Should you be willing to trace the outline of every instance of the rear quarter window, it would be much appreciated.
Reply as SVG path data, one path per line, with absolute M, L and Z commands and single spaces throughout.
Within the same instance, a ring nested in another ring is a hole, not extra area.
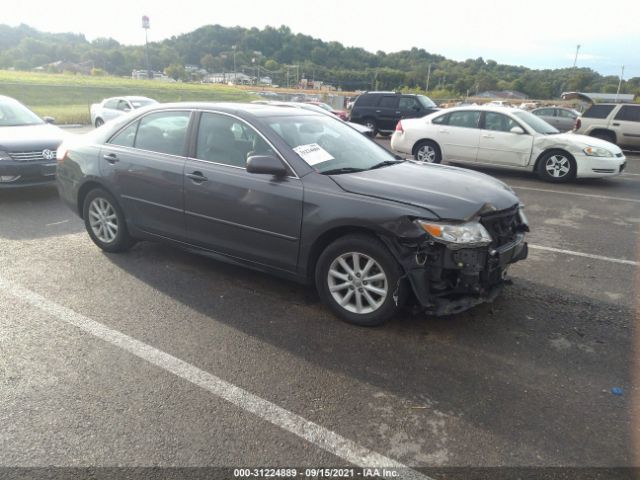
M 593 105 L 581 116 L 584 118 L 589 118 L 604 119 L 608 117 L 608 116 L 615 107 L 614 105 Z

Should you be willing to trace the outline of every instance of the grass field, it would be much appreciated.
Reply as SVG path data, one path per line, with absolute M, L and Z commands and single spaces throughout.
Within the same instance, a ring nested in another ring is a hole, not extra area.
M 259 98 L 237 87 L 206 84 L 169 83 L 145 80 L 134 80 L 116 77 L 96 77 L 76 75 L 4 71 L 0 70 L 0 95 L 6 95 L 17 99 L 42 116 L 46 115 L 55 117 L 58 124 L 78 123 L 89 124 L 89 106 L 107 97 L 123 95 L 140 95 L 150 97 L 162 102 L 185 101 L 249 101 Z

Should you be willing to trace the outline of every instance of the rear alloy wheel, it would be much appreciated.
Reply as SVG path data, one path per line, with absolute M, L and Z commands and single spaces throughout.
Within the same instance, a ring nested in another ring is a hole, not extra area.
M 414 153 L 414 157 L 417 161 L 427 163 L 441 163 L 441 156 L 440 151 L 438 147 L 434 142 L 430 141 L 423 141 L 416 146 Z
M 84 201 L 83 214 L 86 228 L 91 238 L 98 247 L 105 251 L 114 253 L 128 250 L 135 242 L 128 232 L 124 215 L 113 196 L 101 188 L 97 188 L 89 192 Z
M 376 121 L 372 119 L 365 119 L 364 123 L 364 127 L 365 126 L 371 130 L 371 137 L 376 137 L 377 133 L 378 133 Z
M 101 118 L 97 118 L 95 121 L 95 127 L 98 128 L 104 124 L 105 122 Z
M 575 159 L 568 153 L 561 151 L 553 151 L 544 154 L 540 160 L 538 168 L 539 173 L 545 180 L 556 183 L 561 183 L 569 181 L 575 178 L 576 174 L 576 166 Z
M 316 283 L 320 296 L 339 317 L 350 323 L 362 326 L 374 326 L 382 324 L 393 316 L 399 308 L 394 299 L 394 293 L 403 298 L 404 286 L 399 280 L 402 276 L 400 267 L 385 246 L 377 239 L 363 235 L 353 235 L 339 239 L 329 246 L 319 258 L 316 273 Z

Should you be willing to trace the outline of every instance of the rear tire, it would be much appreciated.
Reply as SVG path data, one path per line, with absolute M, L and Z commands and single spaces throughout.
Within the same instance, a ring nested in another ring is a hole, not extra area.
M 377 125 L 374 119 L 369 118 L 365 118 L 363 124 L 371 130 L 371 138 L 375 138 L 378 133 L 377 126 Z
M 545 180 L 554 183 L 564 183 L 573 180 L 576 176 L 577 166 L 574 157 L 565 151 L 559 150 L 552 150 L 543 154 L 538 163 L 538 174 Z
M 418 143 L 414 148 L 414 157 L 417 161 L 427 163 L 434 163 L 438 164 L 441 162 L 442 158 L 441 152 L 439 146 L 434 142 L 429 140 L 425 140 Z
M 122 210 L 113 196 L 108 192 L 100 187 L 92 190 L 86 195 L 83 206 L 83 216 L 86 228 L 89 235 L 93 241 L 98 247 L 107 252 L 114 253 L 127 251 L 135 244 L 135 240 L 129 234 L 127 229 L 125 216 Z
M 320 297 L 338 317 L 349 323 L 361 326 L 379 326 L 394 316 L 402 305 L 406 297 L 407 290 L 406 283 L 401 280 L 403 273 L 401 268 L 385 245 L 379 240 L 372 236 L 357 234 L 339 238 L 327 247 L 318 259 L 315 275 L 315 282 Z M 398 295 L 398 305 L 394 299 L 394 295 Z

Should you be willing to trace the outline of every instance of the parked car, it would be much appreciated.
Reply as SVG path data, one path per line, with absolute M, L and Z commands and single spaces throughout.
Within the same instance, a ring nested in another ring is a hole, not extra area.
M 576 110 L 563 107 L 542 107 L 531 111 L 531 113 L 539 117 L 562 132 L 566 132 L 574 129 L 576 120 L 580 115 L 580 112 L 576 111 Z
M 91 105 L 90 109 L 91 123 L 97 128 L 108 121 L 121 116 L 133 110 L 150 105 L 159 103 L 157 101 L 150 98 L 138 96 L 127 96 L 123 97 L 118 97 L 108 98 L 99 103 Z
M 588 136 L 569 133 L 563 134 L 540 118 L 528 112 L 518 109 L 506 109 L 501 107 L 463 108 L 454 108 L 419 119 L 403 120 L 399 122 L 391 140 L 391 148 L 396 151 L 412 155 L 419 161 L 437 163 L 444 161 L 468 164 L 497 166 L 536 172 L 544 179 L 551 182 L 565 182 L 577 177 L 601 177 L 617 175 L 625 168 L 626 159 L 620 148 L 609 142 Z
M 400 119 L 422 117 L 439 110 L 435 103 L 425 95 L 405 94 L 390 92 L 366 92 L 358 96 L 351 111 L 350 121 L 365 125 L 374 132 L 374 136 L 378 133 L 385 135 L 390 135 Z
M 336 116 L 325 109 L 312 103 L 302 102 L 266 101 L 268 100 L 259 100 L 251 102 L 254 104 L 262 104 L 275 106 L 294 107 L 312 111 L 335 118 L 348 124 L 348 125 L 364 135 L 371 137 L 373 136 L 372 130 L 363 125 L 352 122 L 346 121 Z
M 347 121 L 348 119 L 348 113 L 343 110 L 339 110 L 335 109 L 326 103 L 318 101 L 307 101 L 308 104 L 317 106 L 318 107 L 337 116 L 342 120 Z
M 15 99 L 0 95 L 0 189 L 5 188 L 34 186 L 48 183 L 55 181 L 56 164 L 56 153 L 57 149 L 67 134 L 59 128 L 51 124 L 55 120 L 50 117 L 41 118 Z
M 137 240 L 158 240 L 193 249 L 203 254 L 301 282 L 315 284 L 323 301 L 342 319 L 360 325 L 377 325 L 391 317 L 411 297 L 428 312 L 435 315 L 455 313 L 493 299 L 502 288 L 507 266 L 528 256 L 524 235 L 528 229 L 520 201 L 510 188 L 489 176 L 467 170 L 400 160 L 340 121 L 303 109 L 251 104 L 188 103 L 157 106 L 130 114 L 78 139 L 63 144 L 59 150 L 58 187 L 62 199 L 83 218 L 89 235 L 98 247 L 109 252 L 124 252 Z
M 598 103 L 590 106 L 576 121 L 575 132 L 581 134 L 587 135 L 605 140 L 623 147 L 637 148 L 640 147 L 640 104 L 626 104 Z

